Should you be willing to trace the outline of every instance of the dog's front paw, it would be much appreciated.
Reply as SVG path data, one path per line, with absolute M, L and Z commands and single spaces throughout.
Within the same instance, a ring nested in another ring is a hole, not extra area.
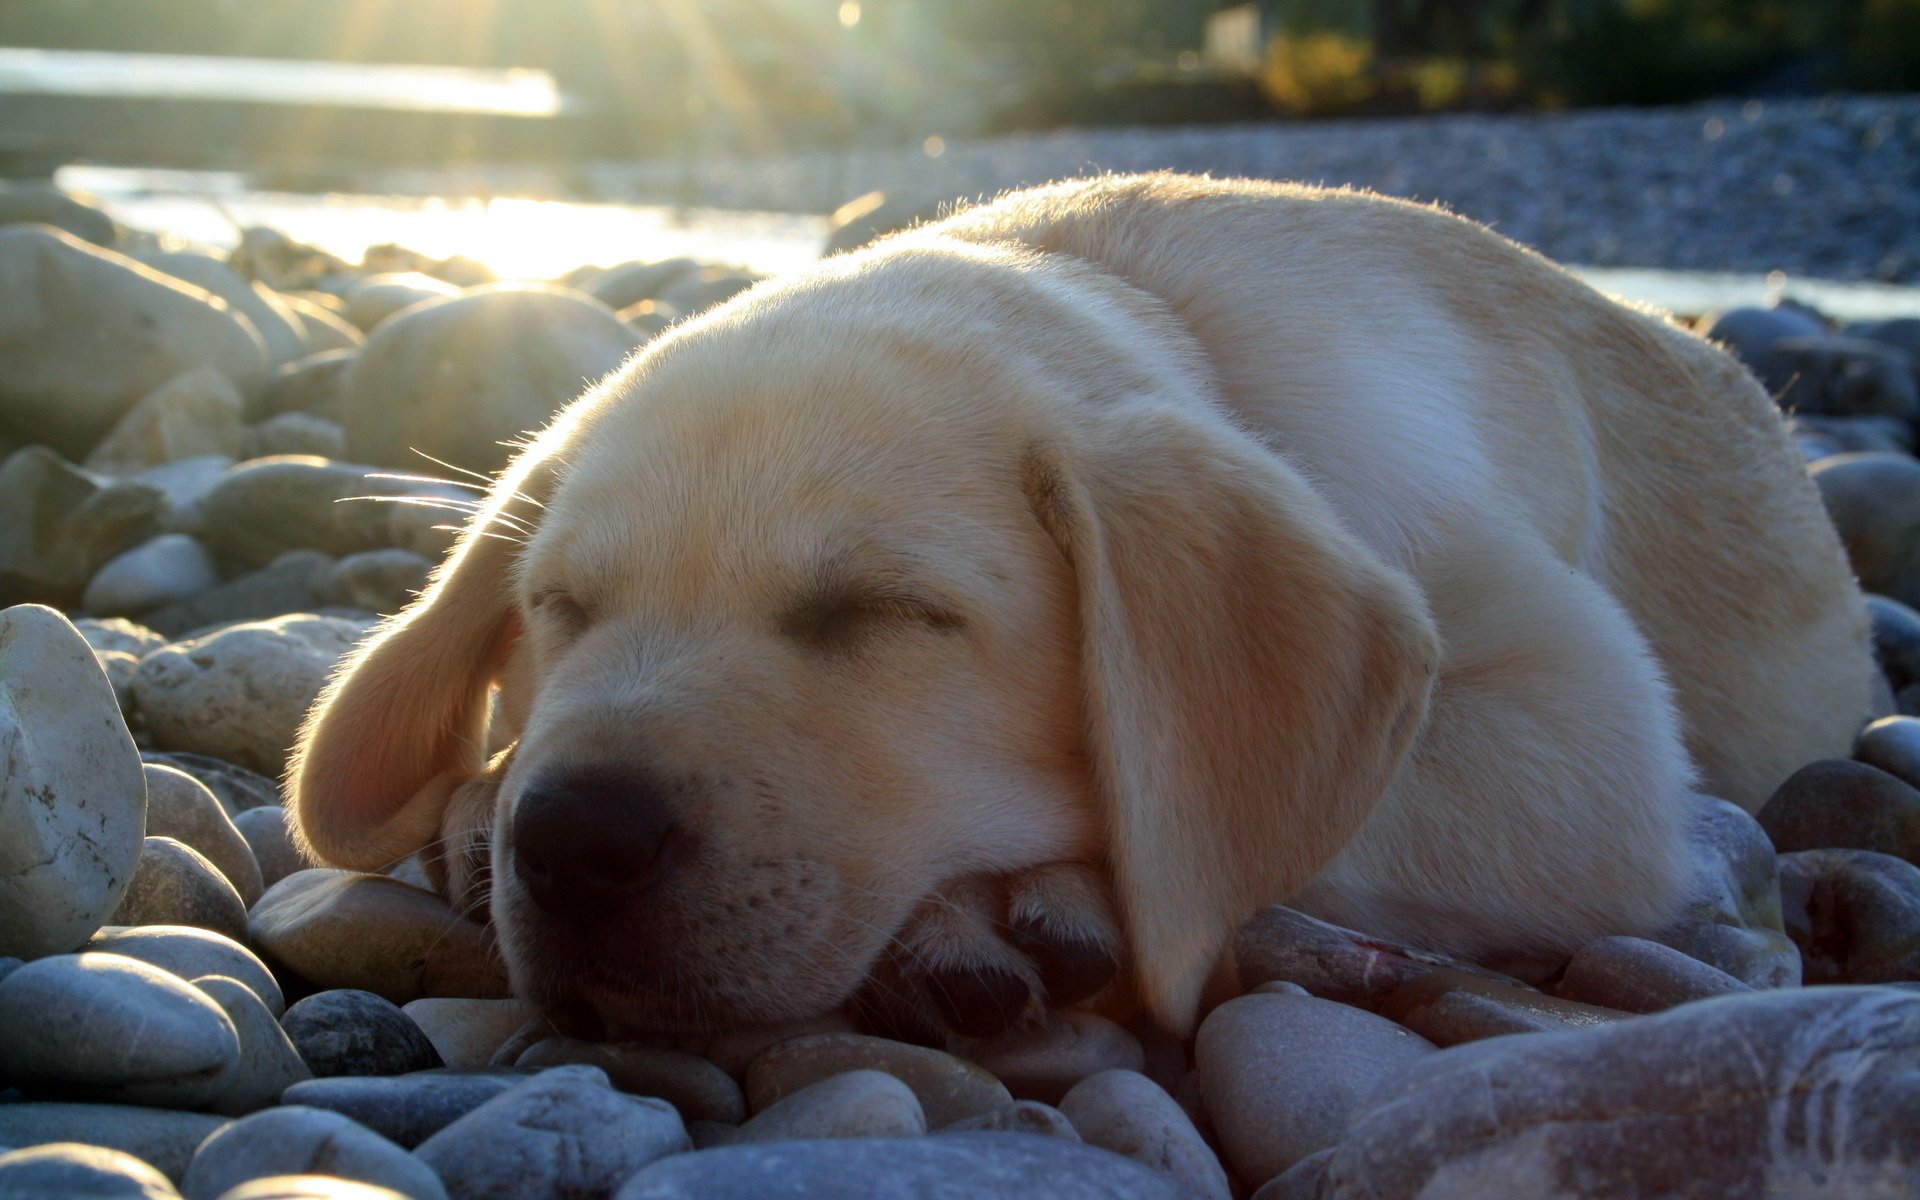
M 940 1042 L 947 1036 L 984 1037 L 1041 1017 L 1046 1009 L 1084 1000 L 1104 987 L 1119 967 L 1120 937 L 1104 880 L 1095 868 L 1079 864 L 1053 864 L 998 877 L 971 877 L 948 885 L 924 902 L 895 941 L 857 1002 L 862 1016 L 881 1033 L 922 1042 Z

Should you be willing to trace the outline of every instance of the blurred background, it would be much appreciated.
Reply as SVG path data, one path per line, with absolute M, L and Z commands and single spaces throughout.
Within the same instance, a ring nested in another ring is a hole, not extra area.
M 0 175 L 87 190 L 127 223 L 206 244 L 234 246 L 245 228 L 263 224 L 350 260 L 392 241 L 434 257 L 469 255 L 504 277 L 553 277 L 581 264 L 684 254 L 770 273 L 811 260 L 838 219 L 870 230 L 1013 185 L 1096 171 L 1169 168 L 1350 184 L 1448 204 L 1560 259 L 1602 270 L 1657 270 L 1810 281 L 1915 284 L 1920 274 L 1920 0 L 904 0 L 0 0 Z

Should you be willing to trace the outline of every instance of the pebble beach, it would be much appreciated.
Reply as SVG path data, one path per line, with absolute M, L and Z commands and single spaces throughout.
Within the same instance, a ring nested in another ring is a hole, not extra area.
M 449 907 L 417 855 L 376 874 L 311 864 L 293 844 L 279 780 L 305 711 L 343 655 L 420 590 L 510 441 L 667 328 L 727 300 L 758 277 L 722 255 L 646 254 L 576 262 L 538 282 L 502 281 L 480 256 L 382 245 L 353 256 L 253 226 L 224 246 L 182 246 L 131 227 L 83 195 L 27 184 L 0 187 L 0 972 L 0 1195 L 216 1200 L 821 1196 L 1377 1200 L 1447 1197 L 1912 1197 L 1920 1184 L 1920 459 L 1920 317 L 1853 319 L 1792 302 L 1683 314 L 1768 386 L 1868 593 L 1883 686 L 1851 758 L 1808 763 L 1756 815 L 1703 795 L 1691 815 L 1692 898 L 1656 937 L 1603 937 L 1535 984 L 1274 906 L 1253 916 L 1234 943 L 1239 989 L 1187 1039 L 1071 1009 L 994 1036 L 921 1044 L 879 1036 L 844 1012 L 789 1026 L 606 1044 L 565 1038 L 513 995 L 485 915 Z M 1570 262 L 1920 283 L 1920 100 L 1843 98 L 1622 113 L 1051 135 L 854 156 L 855 177 L 889 196 L 874 225 L 934 202 L 1087 169 L 1196 169 L 1326 180 L 1437 200 Z M 704 198 L 765 210 L 822 184 L 826 163 L 798 156 L 753 170 L 707 164 Z M 606 167 L 606 189 L 654 196 L 669 168 Z

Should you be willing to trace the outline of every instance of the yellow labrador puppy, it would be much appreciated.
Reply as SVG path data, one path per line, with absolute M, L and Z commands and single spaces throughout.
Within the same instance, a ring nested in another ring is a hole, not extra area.
M 668 334 L 566 411 L 520 456 L 425 595 L 355 654 L 315 708 L 292 773 L 298 827 L 319 858 L 374 869 L 431 844 L 456 895 L 485 888 L 517 989 L 589 1029 L 696 1029 L 817 1014 L 862 993 L 963 1032 L 993 1029 L 1036 999 L 1079 1000 L 1122 961 L 1120 986 L 1172 1030 L 1189 1030 L 1237 923 L 1271 901 L 1470 958 L 1551 961 L 1597 935 L 1651 931 L 1668 919 L 1683 885 L 1682 824 L 1696 787 L 1754 808 L 1803 761 L 1844 752 L 1870 704 L 1866 617 L 1847 565 L 1769 398 L 1729 357 L 1676 327 L 1613 302 L 1488 230 L 1428 208 L 1354 193 L 1163 176 L 1080 181 L 1016 194 L 768 285 Z

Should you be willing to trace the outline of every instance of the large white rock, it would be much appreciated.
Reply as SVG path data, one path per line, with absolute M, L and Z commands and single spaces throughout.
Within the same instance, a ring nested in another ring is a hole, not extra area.
M 105 616 L 138 614 L 161 606 L 190 598 L 220 582 L 210 554 L 192 537 L 176 533 L 161 535 L 112 558 L 94 574 L 83 595 L 82 604 L 86 611 Z
M 60 614 L 42 606 L 22 605 L 0 612 L 0 953 L 29 959 L 72 950 L 84 943 L 116 907 L 132 878 L 145 834 L 145 788 L 140 759 L 106 677 L 87 642 Z
M 88 469 L 111 474 L 124 474 L 179 460 L 207 456 L 237 457 L 243 446 L 244 401 L 232 382 L 217 370 L 203 366 L 176 376 L 138 401 L 116 423 L 88 455 L 84 464 Z
M 280 775 L 300 722 L 337 662 L 364 631 L 359 624 L 338 618 L 296 614 L 275 619 L 235 626 L 155 652 L 143 660 L 133 682 L 133 695 L 158 748 L 208 754 L 272 776 Z

